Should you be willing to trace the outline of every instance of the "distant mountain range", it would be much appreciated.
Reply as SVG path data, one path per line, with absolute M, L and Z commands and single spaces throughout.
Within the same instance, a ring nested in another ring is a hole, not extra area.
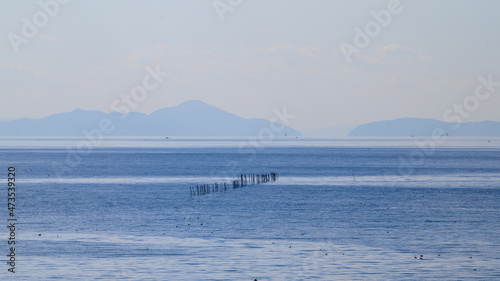
M 0 136 L 83 136 L 83 131 L 92 132 L 90 131 L 100 129 L 100 122 L 107 120 L 109 126 L 114 128 L 111 132 L 103 135 L 118 136 L 256 136 L 262 131 L 267 136 L 263 129 L 283 128 L 283 125 L 274 123 L 272 127 L 269 120 L 255 118 L 249 119 L 243 118 L 200 101 L 196 100 L 185 102 L 177 106 L 158 110 L 148 115 L 143 113 L 131 112 L 127 115 L 116 112 L 106 113 L 98 111 L 76 109 L 71 112 L 51 115 L 40 119 L 20 119 L 9 121 L 0 121 Z M 300 136 L 301 132 L 284 125 L 284 129 L 273 133 L 277 136 Z
M 431 136 L 434 129 L 442 129 L 444 134 L 450 136 L 463 136 L 472 137 L 476 136 L 493 137 L 500 137 L 500 122 L 488 121 L 463 123 L 459 124 L 442 122 L 437 120 L 430 119 L 408 118 L 403 118 L 386 121 L 372 122 L 358 126 L 351 131 L 348 136 L 359 137 L 399 137 L 422 136 Z
M 131 112 L 126 115 L 116 112 L 106 113 L 99 111 L 77 109 L 71 112 L 51 115 L 47 117 L 38 119 L 21 119 L 5 121 L 0 121 L 0 136 L 6 137 L 27 136 L 83 136 L 85 131 L 92 135 L 93 130 L 100 129 L 100 123 L 107 119 L 114 129 L 109 133 L 103 132 L 104 136 L 227 136 L 256 136 L 260 133 L 266 135 L 267 129 L 284 128 L 278 132 L 273 132 L 275 136 L 301 136 L 302 133 L 290 127 L 257 118 L 247 119 L 225 111 L 197 100 L 183 102 L 177 106 L 158 110 L 150 114 Z M 500 137 L 500 122 L 487 121 L 456 124 L 443 122 L 431 119 L 406 118 L 392 120 L 373 122 L 357 126 L 340 126 L 317 130 L 307 130 L 303 131 L 305 137 L 394 137 L 431 136 L 434 129 L 439 128 L 445 134 L 452 136 L 482 136 Z

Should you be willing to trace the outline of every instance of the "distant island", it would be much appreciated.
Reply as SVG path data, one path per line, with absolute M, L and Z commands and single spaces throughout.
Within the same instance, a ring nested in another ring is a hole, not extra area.
M 399 119 L 367 123 L 356 127 L 350 131 L 349 136 L 356 137 L 400 137 L 423 136 L 432 136 L 434 129 L 440 129 L 441 133 L 448 136 L 473 137 L 500 137 L 500 122 L 489 121 L 460 123 L 448 123 L 432 119 L 408 118 Z
M 116 112 L 106 113 L 99 111 L 77 109 L 71 112 L 51 115 L 40 119 L 31 119 L 27 118 L 8 121 L 0 121 L 0 136 L 82 136 L 86 133 L 92 134 L 93 130 L 99 129 L 104 119 L 108 129 L 113 128 L 105 135 L 114 136 L 226 136 L 257 136 L 261 134 L 268 137 L 263 131 L 267 128 L 273 132 L 274 136 L 301 136 L 300 132 L 292 128 L 263 119 L 254 118 L 250 119 L 243 118 L 210 105 L 198 100 L 191 100 L 174 107 L 160 109 L 150 114 L 131 112 L 126 115 Z

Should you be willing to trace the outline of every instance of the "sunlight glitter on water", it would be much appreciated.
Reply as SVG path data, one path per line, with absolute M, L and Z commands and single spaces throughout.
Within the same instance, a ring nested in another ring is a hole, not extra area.
M 307 186 L 311 185 L 332 186 L 393 186 L 403 182 L 405 187 L 415 187 L 419 186 L 432 187 L 459 187 L 463 186 L 472 187 L 490 187 L 500 182 L 500 174 L 458 174 L 456 175 L 447 175 L 443 176 L 423 175 L 389 176 L 371 176 L 367 175 L 361 176 L 327 176 L 307 177 L 281 176 L 278 182 L 272 183 L 266 183 L 266 185 L 294 185 Z M 235 178 L 205 177 L 114 177 L 60 178 L 29 178 L 21 180 L 23 184 L 49 184 L 53 183 L 68 184 L 102 184 L 106 185 L 115 184 L 127 185 L 140 184 L 183 184 L 187 186 L 194 184 L 204 184 L 220 182 L 229 182 Z

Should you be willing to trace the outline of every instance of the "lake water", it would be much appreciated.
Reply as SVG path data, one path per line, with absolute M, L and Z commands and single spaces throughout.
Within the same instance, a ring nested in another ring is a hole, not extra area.
M 500 138 L 449 139 L 441 144 L 416 139 L 281 139 L 265 142 L 254 139 L 201 139 L 123 138 L 107 139 L 96 146 L 76 150 L 82 139 L 19 139 L 0 139 L 0 164 L 4 184 L 0 217 L 7 226 L 7 168 L 16 167 L 16 274 L 9 273 L 5 260 L 8 251 L 6 226 L 1 228 L 3 265 L 0 280 L 303 280 L 500 279 Z M 279 181 L 199 196 L 190 196 L 189 187 L 193 185 L 229 181 L 237 178 L 238 174 L 263 173 L 278 172 Z

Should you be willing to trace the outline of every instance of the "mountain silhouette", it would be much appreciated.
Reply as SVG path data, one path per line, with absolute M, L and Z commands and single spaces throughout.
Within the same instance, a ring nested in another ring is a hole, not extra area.
M 260 133 L 267 137 L 270 129 L 275 136 L 299 136 L 300 132 L 287 126 L 257 118 L 247 119 L 225 111 L 197 100 L 191 100 L 174 107 L 160 109 L 150 114 L 131 112 L 125 115 L 117 112 L 106 113 L 99 111 L 77 109 L 67 113 L 61 113 L 38 119 L 31 119 L 27 118 L 8 121 L 0 121 L 0 136 L 81 136 L 86 132 L 99 129 L 102 122 L 113 128 L 112 132 L 104 134 L 111 136 L 256 136 Z
M 491 137 L 496 137 L 500 136 L 500 122 L 489 121 L 460 123 L 448 123 L 432 119 L 408 118 L 401 118 L 401 119 L 373 122 L 358 126 L 349 133 L 349 136 L 391 137 L 429 136 L 433 136 L 433 133 L 439 132 L 444 135 L 453 136 L 480 137 L 478 136 Z

